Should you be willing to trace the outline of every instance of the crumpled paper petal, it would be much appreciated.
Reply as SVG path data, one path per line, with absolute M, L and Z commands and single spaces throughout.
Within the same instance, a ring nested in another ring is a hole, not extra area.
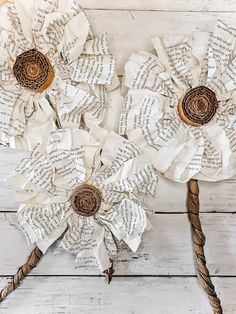
M 33 244 L 43 240 L 49 235 L 53 234 L 57 229 L 61 229 L 67 216 L 71 214 L 69 210 L 70 204 L 55 203 L 53 204 L 47 204 L 43 205 L 31 204 L 22 206 L 18 212 L 17 217 L 18 217 L 19 225 L 21 229 L 24 233 L 30 244 Z
M 143 203 L 143 196 L 148 193 L 154 195 L 156 190 L 157 180 L 156 172 L 150 162 L 137 146 L 115 133 L 97 127 L 90 133 L 80 129 L 62 129 L 51 132 L 46 147 L 38 144 L 27 158 L 19 163 L 8 182 L 15 184 L 23 190 L 18 194 L 23 203 L 18 212 L 19 224 L 30 242 L 36 242 L 44 254 L 49 246 L 62 236 L 59 242 L 59 247 L 69 251 L 75 255 L 79 266 L 87 268 L 97 266 L 103 271 L 111 266 L 110 258 L 115 258 L 117 252 L 116 241 L 124 240 L 133 251 L 137 250 L 143 233 L 147 226 L 146 209 Z M 77 213 L 71 203 L 71 196 L 77 187 L 85 184 L 94 185 L 101 193 L 101 206 L 94 216 L 86 217 Z
M 104 243 L 105 229 L 92 218 L 81 218 L 75 225 L 73 222 L 73 225 L 65 235 L 60 242 L 60 247 L 68 251 L 71 251 L 76 257 L 76 261 L 81 268 L 88 268 L 96 266 L 102 271 L 108 269 L 111 265 L 110 259 Z
M 145 229 L 147 224 L 146 219 L 147 219 L 142 207 L 139 205 L 128 199 L 123 199 L 121 203 L 113 207 L 111 211 L 105 213 L 100 215 L 100 218 L 102 221 L 111 231 L 118 240 L 123 240 L 130 248 L 134 252 L 136 251 L 141 241 L 141 236 Z
M 185 182 L 193 178 L 209 181 L 215 181 L 227 179 L 236 174 L 236 150 L 233 138 L 236 126 L 235 95 L 236 88 L 235 77 L 236 69 L 235 54 L 236 30 L 222 22 L 218 21 L 213 32 L 197 33 L 193 35 L 167 35 L 161 38 L 154 38 L 152 42 L 157 52 L 157 56 L 143 52 L 131 56 L 125 67 L 125 76 L 124 83 L 129 89 L 124 104 L 120 122 L 120 133 L 127 136 L 148 154 L 157 170 L 173 181 Z M 217 97 L 219 108 L 211 121 L 207 124 L 197 127 L 186 124 L 180 117 L 177 109 L 179 100 L 188 90 L 203 84 L 214 91 Z
M 49 132 L 57 127 L 68 128 L 90 128 L 102 123 L 105 116 L 105 109 L 116 100 L 108 95 L 118 88 L 115 72 L 115 60 L 108 49 L 108 37 L 106 33 L 102 34 L 97 37 L 92 33 L 90 25 L 84 13 L 80 7 L 78 1 L 69 0 L 36 0 L 29 4 L 26 0 L 9 0 L 0 16 L 5 20 L 0 25 L 0 79 L 3 92 L 0 93 L 0 129 L 4 133 L 0 134 L 0 138 L 8 141 L 10 146 L 32 149 L 32 136 L 29 129 L 39 127 L 36 142 L 42 143 Z M 17 82 L 12 71 L 12 67 L 17 57 L 22 53 L 33 48 L 39 50 L 47 57 L 54 69 L 55 75 L 51 85 L 45 90 L 39 94 L 26 89 Z M 48 104 L 40 106 L 40 110 L 36 110 L 29 119 L 25 111 L 26 105 L 14 101 L 16 91 L 20 99 L 25 100 L 29 99 L 37 109 L 39 102 Z M 10 105 L 5 107 L 6 97 L 5 93 L 9 93 L 7 101 Z

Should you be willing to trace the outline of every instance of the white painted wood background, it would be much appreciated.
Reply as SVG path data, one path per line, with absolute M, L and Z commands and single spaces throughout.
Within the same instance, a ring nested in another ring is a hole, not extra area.
M 97 270 L 85 272 L 74 266 L 74 259 L 66 253 L 49 251 L 40 264 L 24 282 L 0 307 L 0 314 L 68 314 L 89 313 L 111 314 L 205 314 L 212 313 L 207 298 L 201 289 L 196 278 L 191 240 L 191 234 L 185 207 L 186 186 L 160 179 L 158 198 L 150 203 L 152 208 L 156 213 L 153 220 L 154 229 L 144 235 L 143 244 L 137 253 L 124 252 L 115 263 L 116 275 L 111 285 L 107 285 Z M 118 61 L 118 72 L 122 76 L 124 64 L 130 54 L 138 50 L 153 51 L 149 39 L 156 35 L 167 33 L 188 33 L 197 30 L 210 30 L 217 18 L 236 25 L 236 0 L 80 0 L 95 32 L 109 31 L 111 39 L 111 47 Z M 222 302 L 225 314 L 236 314 L 236 177 L 224 183 L 200 183 L 201 199 L 201 216 L 204 230 L 207 237 L 206 254 L 212 278 Z M 6 282 L 8 277 L 12 275 L 23 262 L 30 251 L 22 234 L 17 227 L 15 215 L 14 190 L 5 184 L 4 180 L 21 158 L 25 156 L 25 152 L 8 149 L 0 149 L 0 289 Z

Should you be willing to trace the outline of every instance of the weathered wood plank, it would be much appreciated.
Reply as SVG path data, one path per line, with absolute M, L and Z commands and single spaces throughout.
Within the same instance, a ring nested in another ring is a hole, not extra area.
M 116 57 L 117 59 L 117 71 L 119 75 L 123 74 L 124 65 L 128 58 L 132 53 L 140 50 L 153 51 L 153 48 L 150 39 L 159 35 L 171 33 L 181 34 L 186 33 L 192 33 L 196 31 L 212 30 L 214 24 L 217 19 L 220 19 L 233 25 L 236 25 L 235 18 L 235 14 L 233 9 L 229 6 L 229 12 L 207 12 L 204 8 L 203 12 L 175 12 L 175 13 L 168 11 L 164 12 L 156 11 L 111 10 L 85 10 L 85 12 L 95 32 L 95 33 L 108 32 L 110 37 L 111 49 Z M 227 0 L 227 3 L 228 4 L 224 4 L 223 8 L 227 8 L 229 3 L 236 5 L 236 0 Z M 216 4 L 219 0 L 206 1 L 214 3 L 213 7 L 217 8 Z M 165 1 L 161 1 L 149 0 L 154 2 L 165 3 Z M 106 1 L 100 0 L 106 7 Z M 183 3 L 185 3 L 185 0 L 177 0 Z M 199 3 L 206 3 L 205 1 L 199 1 Z M 115 1 L 108 0 L 111 4 Z M 219 2 L 225 2 L 226 0 L 220 0 Z M 187 3 L 191 3 L 191 0 L 187 1 Z M 219 7 L 223 11 L 221 4 Z M 168 0 L 170 1 L 174 3 L 174 0 Z M 197 4 L 198 0 L 194 0 Z M 120 3 L 125 2 L 124 0 Z
M 232 11 L 236 11 L 236 0 L 210 0 L 206 1 L 194 0 L 168 0 L 164 1 L 158 0 L 121 0 L 117 1 L 111 0 L 80 0 L 80 3 L 83 8 L 92 9 L 113 9 L 146 10 L 151 10 L 174 11 Z
M 205 314 L 212 313 L 207 299 L 198 284 L 196 278 L 141 278 L 137 277 L 115 278 L 111 286 L 107 286 L 102 278 L 46 277 L 31 277 L 4 303 L 0 305 L 0 314 L 71 314 L 84 313 L 147 314 L 182 314 L 186 313 Z M 153 51 L 149 39 L 157 35 L 168 33 L 187 33 L 195 31 L 212 29 L 214 22 L 217 18 L 235 24 L 236 0 L 187 0 L 166 1 L 146 0 L 122 0 L 118 1 L 104 0 L 81 0 L 81 5 L 87 8 L 86 13 L 96 33 L 107 30 L 111 35 L 111 47 L 118 60 L 118 74 L 123 75 L 123 66 L 131 53 L 140 50 Z M 195 274 L 189 225 L 186 214 L 157 214 L 153 220 L 154 229 L 145 235 L 141 250 L 137 254 L 123 253 L 115 264 L 116 275 L 159 275 L 163 276 L 170 275 L 182 276 Z M 215 276 L 236 276 L 236 216 L 231 214 L 202 214 L 203 226 L 207 237 L 206 252 L 211 274 Z M 30 251 L 22 234 L 17 228 L 14 214 L 1 213 L 0 218 L 0 275 L 12 275 Z M 225 182 L 200 184 L 201 196 L 201 211 L 235 212 L 236 204 L 234 187 L 236 178 Z M 150 201 L 152 209 L 161 212 L 185 212 L 186 186 L 160 179 L 159 192 L 156 200 Z M 98 275 L 98 271 L 74 269 L 74 258 L 63 252 L 55 253 L 49 252 L 32 274 L 37 275 Z M 236 288 L 236 278 L 222 278 L 212 278 L 224 305 L 224 314 L 236 314 L 235 292 Z M 11 150 L 0 150 L 0 182 L 6 177 L 25 153 Z M 0 183 L 0 206 L 2 211 L 15 209 L 13 200 L 14 190 L 8 186 Z M 220 11 L 216 13 L 206 13 L 172 12 L 175 11 L 210 11 Z M 7 281 L 0 278 L 0 287 Z M 171 12 L 152 12 L 147 10 L 171 11 Z M 145 11 L 131 11 L 133 9 Z
M 175 12 L 174 14 L 171 12 L 145 11 L 123 11 L 101 10 L 87 10 L 86 13 L 95 32 L 98 33 L 106 31 L 110 36 L 111 48 L 118 61 L 118 74 L 123 74 L 123 67 L 131 53 L 141 50 L 145 50 L 150 52 L 154 50 L 151 44 L 150 39 L 158 35 L 169 33 L 191 33 L 200 30 L 211 30 L 216 20 L 221 19 L 236 26 L 235 13 L 220 13 L 204 12 L 200 13 L 182 12 Z
M 129 251 L 121 253 L 115 264 L 116 275 L 195 275 L 194 258 L 192 251 L 191 234 L 188 220 L 186 214 L 157 214 L 150 218 L 153 225 L 153 229 L 144 235 L 142 246 L 138 252 L 134 254 Z M 203 227 L 207 238 L 206 249 L 206 254 L 210 270 L 212 275 L 232 275 L 236 276 L 236 215 L 228 214 L 202 214 Z M 16 270 L 25 260 L 29 254 L 30 250 L 23 235 L 17 228 L 15 214 L 0 214 L 0 250 L 1 254 L 0 265 L 0 275 L 12 275 Z M 67 253 L 54 250 L 54 253 L 50 251 L 45 255 L 39 265 L 33 272 L 33 274 L 44 275 L 69 275 L 100 274 L 99 270 L 95 269 L 85 270 L 74 266 L 74 257 Z
M 5 302 L 0 305 L 1 314 L 76 314 L 80 313 L 123 314 L 183 314 L 191 313 L 196 314 L 211 314 L 212 311 L 205 295 L 199 285 L 196 278 L 115 278 L 111 285 L 107 285 L 102 278 L 77 278 L 73 277 L 59 278 L 31 278 L 26 279 L 20 288 L 17 289 Z M 236 278 L 214 278 L 213 280 L 217 290 L 222 300 L 224 310 L 224 314 L 236 314 L 236 309 L 235 300 Z M 6 279 L 0 281 L 0 286 L 5 283 Z
M 11 210 L 15 210 L 17 207 L 14 199 L 15 189 L 5 182 L 7 177 L 9 176 L 19 162 L 28 155 L 27 151 L 0 147 L 0 212 L 4 209 Z
M 201 210 L 203 212 L 209 212 L 213 211 L 220 212 L 236 212 L 236 199 L 235 195 L 236 177 L 231 180 L 214 183 L 200 182 L 200 188 Z M 147 203 L 152 210 L 160 212 L 185 212 L 186 210 L 185 202 L 186 198 L 186 185 L 172 182 L 161 177 L 160 176 L 156 199 L 147 199 Z M 7 176 L 12 172 L 19 161 L 29 154 L 25 151 L 3 148 L 5 149 L 0 148 L 0 212 L 6 210 L 16 210 L 17 207 L 14 201 L 14 197 L 15 189 L 4 182 Z
M 236 212 L 236 201 L 235 192 L 236 180 L 236 176 L 229 180 L 218 182 L 199 182 L 200 192 L 200 212 Z M 186 184 L 176 183 L 160 177 L 158 186 L 157 191 L 157 195 L 155 199 L 149 198 L 146 204 L 149 204 L 149 208 L 154 210 L 158 212 L 186 212 L 186 202 L 187 188 Z
M 18 162 L 24 158 L 28 155 L 28 152 L 23 150 L 6 148 L 0 147 L 0 182 L 4 182 L 6 178 L 14 169 Z

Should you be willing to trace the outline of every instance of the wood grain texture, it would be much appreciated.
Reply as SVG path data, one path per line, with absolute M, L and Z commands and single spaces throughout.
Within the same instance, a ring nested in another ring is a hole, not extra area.
M 236 177 L 232 178 L 232 179 L 225 181 L 213 183 L 204 182 L 200 182 L 200 201 L 201 205 L 200 212 L 236 212 L 236 199 L 235 195 Z M 164 178 L 160 177 L 156 199 L 148 198 L 147 200 L 147 204 L 152 211 L 159 212 L 186 212 L 186 204 L 185 206 L 187 188 L 185 184 L 172 182 Z M 6 183 L 6 179 L 11 173 L 19 162 L 28 155 L 28 152 L 21 150 L 16 150 L 8 148 L 0 148 L 0 211 L 14 211 L 17 209 L 17 205 L 14 200 L 15 188 Z M 170 197 L 166 196 L 167 190 Z
M 53 277 L 49 278 L 34 278 L 30 277 L 25 280 L 21 287 L 10 296 L 1 306 L 0 310 L 1 314 L 76 314 L 80 313 L 87 314 L 95 313 L 106 314 L 174 314 L 178 313 L 185 314 L 212 314 L 208 301 L 198 285 L 196 278 L 115 278 L 111 285 L 107 285 L 103 278 L 81 278 L 69 277 L 57 278 Z M 236 309 L 235 300 L 236 278 L 224 278 L 220 279 L 214 278 L 214 282 L 221 296 L 224 308 L 224 314 L 236 314 Z M 0 286 L 6 282 L 6 278 L 0 281 Z
M 152 217 L 153 229 L 145 234 L 140 250 L 135 254 L 127 251 L 120 254 L 114 266 L 116 271 L 114 280 L 110 286 L 106 285 L 104 278 L 97 277 L 101 273 L 97 270 L 80 269 L 74 265 L 74 257 L 64 252 L 49 250 L 31 276 L 25 280 L 22 286 L 4 303 L 0 305 L 0 314 L 75 314 L 79 313 L 128 314 L 211 314 L 211 307 L 195 277 L 194 257 L 192 249 L 190 227 L 185 208 L 186 192 L 186 185 L 176 183 L 160 178 L 157 199 L 148 199 L 149 208 L 159 213 Z M 216 20 L 220 19 L 235 26 L 236 0 L 115 0 L 80 0 L 81 5 L 86 8 L 86 13 L 96 34 L 105 31 L 109 33 L 111 49 L 116 57 L 118 74 L 123 76 L 123 67 L 131 53 L 141 50 L 154 51 L 149 39 L 167 33 L 191 33 L 197 31 L 212 30 Z M 207 238 L 206 247 L 206 255 L 212 279 L 221 299 L 225 314 L 236 314 L 235 292 L 236 288 L 236 215 L 235 178 L 217 183 L 200 182 L 200 196 L 202 225 Z M 16 165 L 27 153 L 22 151 L 0 148 L 0 289 L 7 282 L 5 276 L 12 275 L 25 260 L 32 248 L 28 246 L 22 233 L 17 227 L 15 213 L 17 207 L 14 201 L 15 190 L 4 182 Z
M 4 288 L 0 291 L 0 303 L 4 302 L 7 297 L 12 293 L 19 287 L 26 276 L 28 276 L 33 268 L 37 267 L 38 264 L 43 254 L 40 249 L 36 246 L 35 246 L 24 264 L 20 266 L 12 278 L 7 283 Z
M 14 169 L 19 162 L 29 154 L 28 152 L 23 150 L 19 150 L 8 148 L 3 147 L 5 148 L 0 147 L 0 183 L 6 182 L 5 181 L 6 179 Z
M 233 25 L 236 25 L 235 17 L 235 13 L 229 12 L 228 13 L 222 12 L 201 12 L 197 13 L 193 12 L 174 12 L 142 11 L 96 10 L 86 10 L 85 12 L 90 21 L 95 33 L 107 32 L 109 33 L 111 49 L 118 61 L 117 68 L 118 74 L 122 75 L 125 62 L 127 62 L 129 56 L 133 53 L 142 50 L 152 52 L 153 48 L 150 39 L 156 36 L 170 33 L 179 34 L 187 34 L 199 31 L 203 31 L 212 30 L 217 19 L 220 19 Z
M 220 12 L 224 11 L 229 12 L 236 11 L 236 0 L 201 0 L 203 1 L 195 0 L 141 0 L 84 0 L 80 0 L 80 3 L 83 8 L 90 9 L 101 9 L 126 10 L 145 10 L 150 11 L 150 10 L 173 11 L 220 11 Z
M 156 214 L 149 218 L 153 225 L 153 229 L 145 233 L 143 238 L 143 242 L 137 253 L 133 253 L 128 250 L 120 254 L 114 265 L 115 275 L 195 275 L 194 257 L 191 240 L 190 226 L 188 220 L 187 214 Z M 206 255 L 211 275 L 218 276 L 236 276 L 236 215 L 230 214 L 201 214 L 202 225 L 207 238 L 206 247 Z M 1 254 L 0 265 L 0 275 L 10 275 L 14 274 L 18 267 L 24 263 L 32 248 L 28 246 L 23 235 L 17 227 L 15 213 L 2 213 L 0 216 L 0 250 Z M 74 257 L 68 253 L 59 251 L 55 249 L 48 252 L 42 259 L 38 267 L 33 270 L 31 274 L 44 275 L 100 275 L 99 269 L 90 269 L 86 270 L 74 265 Z

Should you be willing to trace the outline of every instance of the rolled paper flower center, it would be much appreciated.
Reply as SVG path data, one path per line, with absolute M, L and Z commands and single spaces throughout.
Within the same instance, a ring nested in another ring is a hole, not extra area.
M 42 92 L 50 86 L 54 78 L 55 73 L 53 68 L 48 58 L 36 49 L 31 49 L 21 54 L 17 57 L 14 65 L 13 66 L 13 73 L 19 84 L 27 89 L 34 91 L 39 93 Z
M 190 125 L 195 126 L 200 126 L 205 124 L 211 121 L 216 112 L 218 108 L 218 102 L 214 92 L 208 88 L 204 86 L 199 86 L 194 88 L 193 88 L 184 94 L 179 101 L 178 106 L 178 111 L 181 118 L 184 122 Z
M 41 71 L 39 65 L 37 64 L 28 64 L 26 69 L 26 73 L 28 77 L 28 78 L 37 80 L 40 75 Z
M 92 216 L 96 213 L 97 213 L 100 208 L 101 204 L 102 196 L 101 192 L 95 186 L 87 184 L 84 184 L 80 186 L 76 188 L 76 189 L 72 195 L 71 200 L 72 207 L 76 213 L 81 215 L 84 216 Z

